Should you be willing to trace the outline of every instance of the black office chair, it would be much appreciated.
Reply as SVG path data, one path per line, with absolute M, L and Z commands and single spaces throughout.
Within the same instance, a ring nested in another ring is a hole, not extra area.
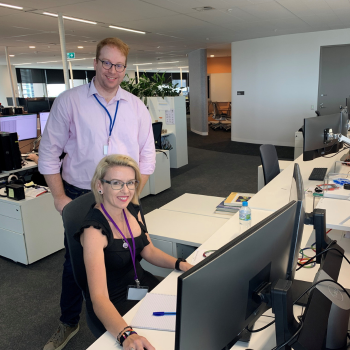
M 95 201 L 94 194 L 91 192 L 77 198 L 66 205 L 63 210 L 62 215 L 63 223 L 70 254 L 71 261 L 74 277 L 77 284 L 82 291 L 85 300 L 84 292 L 87 288 L 87 279 L 84 261 L 83 258 L 83 249 L 80 243 L 74 239 L 74 234 L 79 230 L 86 215 Z M 101 331 L 96 327 L 87 313 L 86 314 L 86 318 L 88 326 L 91 331 L 97 338 L 102 335 Z
M 156 123 L 152 123 L 153 133 L 154 134 L 155 146 L 156 149 L 162 149 L 161 144 L 161 140 L 162 126 L 162 122 L 158 122 Z
M 266 144 L 261 146 L 260 147 L 260 155 L 263 169 L 264 179 L 265 185 L 269 183 L 272 180 L 280 173 L 280 169 L 276 149 L 274 145 Z

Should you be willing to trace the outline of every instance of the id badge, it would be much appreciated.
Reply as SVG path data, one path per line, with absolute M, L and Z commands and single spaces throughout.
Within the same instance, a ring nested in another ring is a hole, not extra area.
M 108 154 L 108 145 L 104 145 L 103 150 L 103 154 L 106 155 Z
M 130 285 L 128 286 L 127 295 L 127 300 L 141 300 L 145 297 L 148 292 L 148 287 L 146 286 L 141 286 L 138 288 L 134 285 Z

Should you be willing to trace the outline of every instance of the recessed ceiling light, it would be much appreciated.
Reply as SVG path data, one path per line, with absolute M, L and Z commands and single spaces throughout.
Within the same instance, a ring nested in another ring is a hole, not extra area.
M 216 57 L 214 55 L 210 55 L 210 57 Z
M 146 34 L 146 32 L 142 31 L 135 30 L 119 27 L 110 25 L 109 28 L 117 29 L 127 31 L 133 32 L 141 34 Z
M 2 3 L 0 3 L 0 6 L 5 7 L 16 9 L 23 10 L 23 7 L 16 6 Z
M 77 48 L 81 49 L 85 48 L 83 46 L 78 46 Z
M 48 61 L 44 62 L 37 62 L 38 64 L 41 63 L 39 64 L 46 63 L 50 63 L 57 62 L 61 62 L 59 61 Z
M 15 57 L 15 55 L 9 55 L 9 57 Z
M 158 62 L 158 64 L 168 64 L 173 63 L 177 63 L 180 61 L 173 61 L 171 62 Z
M 204 7 L 200 7 L 192 8 L 195 10 L 200 12 L 202 11 L 207 11 L 216 9 L 210 6 L 202 6 Z
M 20 64 L 14 64 L 15 66 L 22 65 L 29 65 L 32 63 L 24 63 Z
M 33 49 L 37 47 L 34 46 L 29 46 L 29 48 Z
M 183 66 L 185 67 L 177 67 L 183 69 L 184 68 L 188 68 L 188 66 Z
M 144 63 L 140 64 L 132 64 L 135 66 L 147 65 L 151 65 L 153 63 Z
M 97 24 L 97 22 L 94 22 L 85 20 L 72 17 L 66 16 L 61 16 L 65 19 L 72 20 L 72 21 L 76 21 L 84 23 L 93 24 Z M 42 13 L 45 15 L 56 17 L 58 17 L 58 14 L 51 13 L 47 12 Z

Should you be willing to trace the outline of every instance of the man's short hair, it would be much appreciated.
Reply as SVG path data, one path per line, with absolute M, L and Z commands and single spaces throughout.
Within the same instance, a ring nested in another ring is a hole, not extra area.
M 96 60 L 98 60 L 100 56 L 100 52 L 103 47 L 106 46 L 116 47 L 123 55 L 127 58 L 129 52 L 129 48 L 128 45 L 118 38 L 113 37 L 111 38 L 106 38 L 102 40 L 97 44 L 96 53 Z

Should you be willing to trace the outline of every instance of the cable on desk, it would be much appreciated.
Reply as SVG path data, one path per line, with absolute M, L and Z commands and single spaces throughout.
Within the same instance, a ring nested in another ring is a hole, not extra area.
M 252 333 L 256 333 L 261 331 L 264 330 L 276 322 L 275 321 L 274 319 L 273 321 L 261 328 L 256 330 L 252 330 L 248 328 L 248 325 L 245 329 L 249 332 Z
M 295 270 L 297 271 L 301 269 L 301 268 L 306 266 L 307 265 L 312 263 L 312 260 L 318 256 L 322 255 L 328 251 L 333 244 L 338 243 L 336 242 L 338 241 L 334 240 L 330 242 L 327 247 L 323 252 L 319 253 L 312 257 L 306 262 L 302 264 L 299 264 L 298 262 L 299 267 Z
M 298 258 L 298 265 L 300 266 L 304 265 L 301 263 L 311 258 L 312 257 L 307 256 L 304 252 L 306 250 L 313 250 L 315 253 L 316 251 L 314 247 L 316 244 L 316 242 L 312 244 L 311 247 L 307 247 L 302 249 L 300 249 L 299 254 L 303 255 L 302 256 L 301 258 Z M 316 266 L 316 262 L 313 260 L 310 262 L 314 264 L 311 266 L 305 266 L 305 268 L 314 268 Z
M 296 332 L 284 343 L 280 345 L 273 348 L 272 350 L 279 350 L 283 348 L 285 346 L 291 341 L 300 333 L 302 329 L 304 324 L 302 320 L 301 319 L 300 326 Z
M 344 150 L 345 149 L 342 149 L 340 150 L 336 153 L 333 155 L 328 157 L 324 156 L 321 157 L 326 158 L 331 158 L 335 156 Z M 349 149 L 350 149 L 350 147 L 349 147 L 345 144 L 344 143 L 344 148 Z M 334 146 L 333 144 L 332 148 Z M 329 149 L 328 153 L 330 151 Z
M 302 264 L 295 270 L 297 271 L 306 265 L 307 265 L 313 262 L 311 260 L 318 256 L 322 255 L 327 252 L 333 250 L 337 251 L 350 265 L 350 262 L 348 258 L 340 251 L 336 248 L 330 248 L 332 247 L 325 249 L 324 251 L 318 254 L 317 254 L 306 262 L 307 263 Z

